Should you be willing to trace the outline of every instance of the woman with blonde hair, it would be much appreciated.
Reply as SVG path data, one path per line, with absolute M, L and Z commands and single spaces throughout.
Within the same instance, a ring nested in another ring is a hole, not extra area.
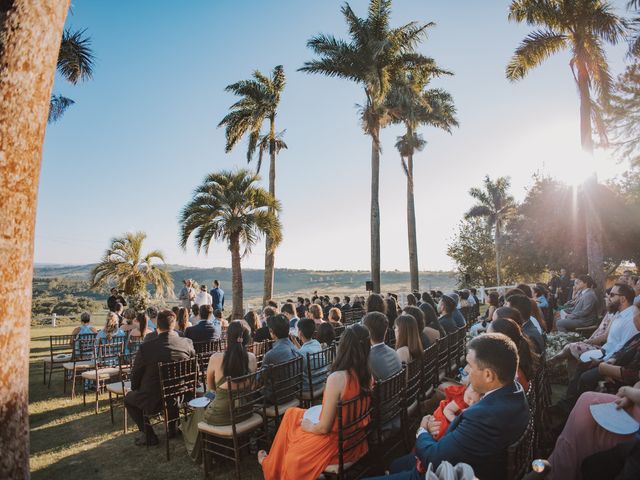
M 108 312 L 106 319 L 104 328 L 97 333 L 96 340 L 97 344 L 110 342 L 114 337 L 124 337 L 125 333 L 119 328 L 119 320 L 118 315 L 114 312 Z

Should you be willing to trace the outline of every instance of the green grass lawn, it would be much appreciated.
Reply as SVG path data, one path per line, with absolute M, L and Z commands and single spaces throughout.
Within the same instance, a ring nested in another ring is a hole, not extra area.
M 71 333 L 73 326 L 54 327 L 33 327 L 31 333 L 29 392 L 30 438 L 30 465 L 33 480 L 73 479 L 110 480 L 123 478 L 152 479 L 158 478 L 169 479 L 199 478 L 203 476 L 202 467 L 193 463 L 186 453 L 181 437 L 170 441 L 171 461 L 166 461 L 162 426 L 156 427 L 156 431 L 161 437 L 161 446 L 152 448 L 136 447 L 133 442 L 138 433 L 130 419 L 130 432 L 123 434 L 122 408 L 116 410 L 115 426 L 111 424 L 107 394 L 102 395 L 99 413 L 95 415 L 90 396 L 85 407 L 82 402 L 82 394 L 72 401 L 69 394 L 63 395 L 62 372 L 54 371 L 50 390 L 43 383 L 42 359 L 49 353 L 49 335 Z M 262 475 L 255 457 L 245 457 L 243 461 L 243 479 L 261 479 Z M 212 473 L 211 478 L 224 480 L 234 478 L 233 464 L 220 464 Z

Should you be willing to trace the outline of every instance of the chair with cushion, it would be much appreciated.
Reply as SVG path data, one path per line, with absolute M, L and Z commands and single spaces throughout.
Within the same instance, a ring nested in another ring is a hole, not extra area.
M 315 400 L 321 399 L 323 394 L 327 377 L 332 363 L 335 358 L 336 349 L 333 345 L 323 349 L 319 352 L 313 353 L 307 353 L 306 374 L 309 379 L 309 390 L 303 390 L 302 395 L 303 405 L 308 408 L 312 405 Z
M 77 335 L 73 341 L 72 356 L 71 360 L 63 365 L 65 371 L 64 378 L 63 390 L 66 394 L 66 388 L 67 382 L 70 378 L 72 384 L 71 393 L 71 399 L 75 398 L 75 392 L 76 380 L 80 377 L 80 373 L 93 368 L 94 361 L 96 334 L 90 333 Z
M 158 363 L 162 402 L 162 410 L 161 414 L 166 436 L 166 452 L 167 460 L 170 460 L 169 436 L 170 424 L 175 424 L 176 429 L 180 419 L 180 410 L 185 415 L 189 412 L 187 411 L 188 401 L 196 397 L 196 389 L 198 381 L 198 369 L 196 357 L 172 362 Z M 145 415 L 145 423 L 150 425 L 150 419 L 156 415 Z
M 265 377 L 265 384 L 268 380 L 271 392 L 271 398 L 266 400 L 265 410 L 267 422 L 273 419 L 276 431 L 282 417 L 287 409 L 300 406 L 302 402 L 303 372 L 303 361 L 302 356 L 299 356 L 289 361 L 269 366 L 263 373 Z
M 258 370 L 261 367 L 264 356 L 271 348 L 273 344 L 273 340 L 266 340 L 261 342 L 255 342 L 247 347 L 247 351 L 254 353 L 257 361 L 257 366 Z
M 71 361 L 72 357 L 73 338 L 72 335 L 52 335 L 50 338 L 49 354 L 43 360 L 43 365 L 44 369 L 43 374 L 43 384 L 47 384 L 48 388 L 50 388 L 52 374 L 55 367 L 60 367 L 64 372 L 63 364 Z M 49 370 L 49 379 L 47 383 L 47 370 Z
M 94 364 L 91 369 L 82 372 L 81 377 L 83 381 L 83 404 L 86 405 L 86 399 L 87 381 L 94 382 L 95 394 L 95 413 L 98 414 L 99 402 L 99 395 L 101 391 L 106 389 L 106 385 L 112 382 L 120 373 L 119 363 L 120 357 L 124 352 L 124 348 L 126 340 L 126 337 L 113 337 L 108 341 L 95 344 Z
M 198 429 L 201 435 L 201 444 L 205 479 L 209 475 L 212 458 L 216 456 L 232 460 L 235 464 L 236 478 L 240 480 L 240 469 L 241 451 L 246 450 L 249 445 L 262 439 L 267 445 L 267 426 L 264 399 L 258 373 L 253 373 L 233 379 L 228 376 L 226 385 L 234 385 L 229 391 L 229 402 L 231 425 L 216 426 L 203 422 L 198 422 Z
M 368 441 L 368 436 L 371 431 L 370 422 L 373 408 L 371 394 L 361 394 L 347 401 L 339 400 L 337 406 L 338 434 L 338 464 L 328 465 L 323 474 L 326 478 L 332 478 L 343 480 L 352 474 L 358 478 L 364 477 L 371 464 L 367 461 L 369 454 L 350 462 L 345 462 L 345 456 Z
M 127 433 L 128 428 L 127 421 L 127 412 L 125 407 L 124 409 L 124 397 L 131 389 L 130 375 L 133 364 L 134 355 L 130 353 L 119 355 L 119 374 L 117 380 L 106 385 L 106 389 L 109 395 L 109 406 L 112 426 L 114 423 L 114 406 L 122 405 L 123 409 L 123 413 L 124 433 Z

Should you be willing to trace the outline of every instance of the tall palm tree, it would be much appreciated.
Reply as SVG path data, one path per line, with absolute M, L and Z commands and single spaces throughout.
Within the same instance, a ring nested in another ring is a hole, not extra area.
M 609 2 L 600 0 L 513 0 L 510 8 L 509 19 L 542 28 L 529 34 L 520 45 L 506 68 L 507 78 L 512 81 L 520 80 L 530 71 L 556 52 L 568 49 L 571 53 L 570 68 L 578 89 L 580 101 L 580 128 L 582 148 L 589 154 L 593 154 L 592 118 L 601 137 L 606 140 L 604 124 L 600 109 L 592 97 L 597 96 L 601 106 L 608 106 L 613 83 L 604 49 L 605 43 L 615 44 L 624 38 L 626 22 L 615 14 Z M 587 253 L 589 270 L 598 287 L 604 284 L 604 269 L 602 227 L 594 211 L 586 215 L 587 237 Z M 586 185 L 591 192 L 596 188 L 593 181 Z
M 501 285 L 501 276 L 500 253 L 502 235 L 509 220 L 515 215 L 516 209 L 514 198 L 509 194 L 510 180 L 508 177 L 499 177 L 493 182 L 487 174 L 484 180 L 484 189 L 476 188 L 471 188 L 469 193 L 477 202 L 465 215 L 465 219 L 482 218 L 486 221 L 487 228 L 494 231 L 494 235 L 496 266 L 496 274 L 497 284 Z
M 85 81 L 91 79 L 93 75 L 94 60 L 94 54 L 91 48 L 91 41 L 90 37 L 86 36 L 86 29 L 74 31 L 67 29 L 63 33 L 58 56 L 57 65 L 57 71 L 61 76 L 74 85 L 81 81 Z M 72 99 L 61 95 L 51 94 L 48 122 L 52 123 L 58 120 L 63 114 L 67 108 L 75 103 Z
M 142 245 L 147 236 L 145 232 L 128 232 L 124 236 L 111 239 L 111 245 L 106 251 L 102 259 L 91 271 L 91 288 L 98 288 L 114 282 L 116 287 L 124 290 L 124 294 L 130 297 L 137 309 L 144 306 L 147 295 L 147 285 L 151 285 L 154 289 L 157 297 L 161 297 L 172 294 L 173 288 L 173 283 L 170 273 L 164 268 L 156 264 L 157 260 L 165 264 L 164 254 L 160 250 L 155 250 L 142 254 Z
M 15 0 L 0 2 L 0 96 L 2 103 L 0 110 L 0 156 L 2 163 L 0 170 L 0 230 L 4 233 L 0 239 L 0 290 L 3 300 L 0 304 L 0 329 L 3 333 L 0 351 L 2 362 L 0 373 L 0 443 L 3 458 L 0 462 L 0 478 L 29 478 L 29 438 L 28 391 L 30 324 L 32 292 L 34 237 L 38 186 L 50 96 L 55 74 L 56 60 L 70 0 Z
M 422 25 L 411 22 L 396 28 L 390 28 L 391 0 L 370 0 L 367 18 L 358 18 L 347 2 L 341 10 L 349 29 L 349 41 L 337 39 L 331 35 L 320 34 L 310 39 L 307 44 L 320 58 L 306 62 L 300 71 L 322 74 L 331 77 L 337 77 L 353 81 L 364 87 L 366 101 L 361 110 L 362 127 L 371 138 L 371 273 L 375 293 L 380 291 L 380 225 L 379 192 L 380 132 L 389 122 L 391 118 L 385 104 L 394 75 L 403 70 L 412 69 L 426 69 L 434 76 L 446 73 L 436 66 L 434 60 L 417 53 L 415 49 L 433 23 Z
M 207 254 L 212 241 L 221 241 L 226 243 L 231 253 L 232 265 L 232 286 L 233 318 L 243 318 L 243 285 L 241 265 L 241 258 L 246 255 L 262 236 L 270 236 L 275 247 L 280 243 L 282 235 L 280 222 L 277 214 L 280 210 L 280 205 L 273 195 L 257 185 L 260 178 L 257 173 L 252 173 L 246 170 L 236 170 L 209 174 L 194 192 L 193 199 L 183 208 L 180 218 L 180 244 L 185 250 L 189 239 L 193 235 L 194 243 L 198 252 L 202 250 Z M 241 247 L 245 250 L 241 254 Z
M 403 72 L 400 78 L 395 81 L 388 98 L 388 105 L 393 114 L 395 122 L 404 124 L 406 130 L 404 135 L 397 137 L 396 147 L 400 154 L 402 166 L 407 179 L 407 218 L 410 273 L 412 291 L 419 290 L 419 275 L 414 195 L 413 155 L 417 151 L 421 151 L 427 143 L 417 131 L 420 126 L 431 126 L 442 129 L 451 134 L 451 127 L 458 126 L 458 122 L 455 117 L 456 111 L 451 95 L 443 90 L 427 88 L 430 76 L 419 73 L 411 73 Z
M 604 106 L 608 103 L 613 84 L 604 48 L 605 43 L 615 44 L 624 38 L 625 22 L 613 12 L 613 8 L 608 2 L 599 0 L 514 0 L 510 7 L 509 19 L 541 27 L 527 36 L 518 47 L 506 69 L 506 77 L 513 82 L 519 80 L 553 54 L 566 49 L 570 50 L 571 58 L 569 65 L 578 89 L 580 100 L 580 122 L 581 142 L 583 149 L 590 153 L 593 151 L 592 126 L 592 118 L 596 123 L 596 127 L 600 130 L 601 124 L 600 113 L 592 97 L 596 95 Z
M 269 78 L 257 70 L 253 74 L 253 78 L 226 86 L 226 90 L 242 98 L 230 107 L 230 112 L 221 121 L 218 126 L 226 126 L 226 153 L 230 152 L 237 143 L 247 133 L 248 139 L 247 162 L 251 161 L 257 148 L 258 154 L 257 172 L 259 173 L 264 153 L 268 151 L 270 156 L 269 179 L 269 192 L 275 199 L 276 165 L 276 158 L 280 151 L 288 147 L 282 139 L 283 132 L 276 133 L 276 118 L 281 96 L 285 86 L 286 81 L 283 66 L 277 65 Z M 275 249 L 277 245 L 267 231 L 266 242 L 263 305 L 273 296 L 273 290 L 275 263 Z M 261 132 L 264 122 L 269 121 L 269 131 L 264 136 Z

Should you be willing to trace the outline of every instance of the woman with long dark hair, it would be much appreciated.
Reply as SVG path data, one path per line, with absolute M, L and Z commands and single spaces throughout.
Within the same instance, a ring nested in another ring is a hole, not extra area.
M 411 315 L 403 314 L 397 318 L 394 326 L 396 342 L 395 348 L 399 358 L 403 362 L 408 364 L 413 360 L 421 358 L 423 353 L 423 346 L 417 322 L 415 318 Z
M 231 321 L 227 330 L 227 349 L 223 352 L 214 353 L 209 360 L 206 377 L 208 391 L 213 392 L 214 398 L 205 409 L 195 409 L 194 413 L 181 427 L 187 450 L 194 459 L 199 459 L 201 451 L 200 444 L 200 437 L 197 424 L 202 421 L 212 425 L 222 426 L 231 424 L 229 399 L 229 388 L 242 389 L 244 385 L 232 381 L 230 386 L 227 378 L 235 379 L 256 371 L 257 363 L 255 355 L 247 350 L 247 346 L 251 340 L 250 329 L 244 320 Z M 211 392 L 206 395 L 211 397 Z M 246 419 L 235 419 L 241 421 Z
M 338 402 L 352 399 L 361 394 L 365 395 L 364 401 L 368 401 L 372 380 L 368 362 L 370 343 L 369 333 L 366 327 L 356 324 L 345 329 L 324 390 L 321 414 L 317 424 L 303 417 L 305 410 L 298 408 L 291 408 L 287 410 L 278 429 L 269 454 L 264 451 L 258 452 L 258 460 L 262 465 L 265 480 L 277 480 L 285 478 L 307 479 L 318 478 L 327 466 L 335 462 L 338 454 L 337 414 Z M 353 462 L 367 453 L 366 442 L 345 453 L 344 462 Z M 364 419 L 359 427 L 364 428 L 369 419 Z
M 517 375 L 517 380 L 523 387 L 527 391 L 529 387 L 529 381 L 534 377 L 539 365 L 539 358 L 530 339 L 522 333 L 520 326 L 513 320 L 509 318 L 498 318 L 489 324 L 487 333 L 502 333 L 511 339 L 517 347 L 519 360 Z
M 389 324 L 389 328 L 393 328 L 395 321 L 399 314 L 398 311 L 398 305 L 397 301 L 394 296 L 390 296 L 385 299 L 386 305 L 387 316 Z
M 372 293 L 367 298 L 365 304 L 365 312 L 368 313 L 374 312 L 378 312 L 382 313 L 386 315 L 387 311 L 386 303 L 384 299 L 380 294 Z

